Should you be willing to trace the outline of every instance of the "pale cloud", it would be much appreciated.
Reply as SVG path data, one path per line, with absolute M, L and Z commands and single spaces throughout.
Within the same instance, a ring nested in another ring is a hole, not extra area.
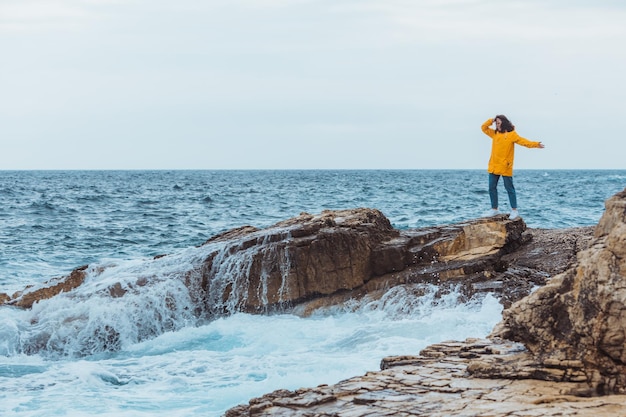
M 626 128 L 621 112 L 626 89 L 621 79 L 626 71 L 626 28 L 626 7 L 619 2 L 482 0 L 186 0 L 181 2 L 136 0 L 3 0 L 0 4 L 0 92 L 0 138 L 5 150 L 0 155 L 0 169 L 24 168 L 483 168 L 488 146 L 478 126 L 495 113 L 509 114 L 523 136 L 546 142 L 547 148 L 527 159 L 524 150 L 519 154 L 521 168 L 619 167 L 626 148 L 614 148 L 614 131 Z M 597 121 L 613 117 L 610 127 Z
M 380 14 L 391 20 L 396 29 L 395 34 L 397 39 L 408 41 L 433 41 L 439 43 L 454 40 L 473 41 L 487 39 L 505 38 L 519 41 L 528 40 L 542 41 L 562 39 L 566 40 L 579 39 L 596 40 L 625 34 L 626 5 L 617 3 L 608 9 L 605 2 L 588 2 L 578 5 L 574 2 L 560 1 L 531 1 L 510 0 L 506 1 L 472 0 L 445 1 L 429 0 L 415 1 L 392 0 L 388 1 L 361 1 L 349 3 L 339 2 L 333 9 L 344 14 L 363 13 Z
M 38 32 L 47 31 L 53 29 L 68 29 L 68 26 L 72 27 L 87 18 L 92 17 L 88 10 L 83 7 L 83 2 L 60 0 L 3 0 L 0 4 L 0 33 L 5 32 Z

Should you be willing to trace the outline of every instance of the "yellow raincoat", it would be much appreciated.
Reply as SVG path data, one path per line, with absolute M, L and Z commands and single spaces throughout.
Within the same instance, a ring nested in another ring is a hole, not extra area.
M 488 172 L 493 174 L 512 177 L 513 173 L 514 151 L 515 143 L 529 148 L 540 148 L 540 142 L 531 141 L 520 136 L 515 131 L 507 132 L 498 132 L 489 127 L 493 123 L 493 119 L 489 119 L 482 124 L 481 128 L 484 133 L 492 138 L 492 145 L 491 154 L 488 166 Z

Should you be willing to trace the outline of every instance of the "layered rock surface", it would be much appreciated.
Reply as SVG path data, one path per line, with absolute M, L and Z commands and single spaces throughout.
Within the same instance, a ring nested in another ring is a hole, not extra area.
M 469 339 L 463 342 L 446 342 L 428 347 L 417 356 L 388 357 L 381 361 L 381 370 L 345 380 L 331 386 L 325 385 L 293 391 L 279 390 L 251 400 L 248 404 L 235 407 L 225 412 L 225 417 L 300 417 L 427 416 L 433 417 L 470 416 L 569 416 L 612 417 L 625 415 L 626 407 L 626 395 L 599 398 L 581 397 L 580 392 L 586 392 L 587 384 L 579 382 L 556 382 L 564 370 L 554 366 L 538 367 L 521 344 L 503 341 Z M 499 370 L 498 376 L 468 377 L 471 372 L 479 372 L 495 368 Z M 539 370 L 556 377 L 546 381 L 531 379 Z M 585 376 L 579 370 L 571 375 L 583 381 Z M 505 364 L 516 366 L 507 368 Z

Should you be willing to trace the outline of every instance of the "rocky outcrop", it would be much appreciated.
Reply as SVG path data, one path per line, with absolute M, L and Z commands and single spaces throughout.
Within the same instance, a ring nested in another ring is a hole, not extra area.
M 226 304 L 240 303 L 237 309 L 253 312 L 278 306 L 283 309 L 295 307 L 296 312 L 305 315 L 316 309 L 339 304 L 346 300 L 359 298 L 365 295 L 376 297 L 392 286 L 414 283 L 457 284 L 462 281 L 469 297 L 473 292 L 487 289 L 474 284 L 495 281 L 506 266 L 501 260 L 502 256 L 521 246 L 527 237 L 522 235 L 526 227 L 523 221 L 509 221 L 504 217 L 472 220 L 466 223 L 400 231 L 394 229 L 380 211 L 368 209 L 327 211 L 315 216 L 307 214 L 282 222 L 262 231 L 250 231 L 249 238 L 230 246 L 226 258 L 220 254 L 206 261 L 202 291 L 209 297 L 211 306 L 220 305 L 220 300 L 226 300 Z M 221 280 L 221 270 L 231 257 L 250 259 L 244 284 Z M 245 296 L 234 301 L 232 293 L 243 286 L 247 288 Z M 219 258 L 217 269 L 212 263 Z
M 626 393 L 626 190 L 605 201 L 606 210 L 595 230 L 595 239 L 589 249 L 579 252 L 577 266 L 555 277 L 545 286 L 504 312 L 503 322 L 495 329 L 492 335 L 522 342 L 539 362 L 574 362 L 583 364 L 590 385 L 600 393 Z
M 293 391 L 279 390 L 251 400 L 248 404 L 235 407 L 226 412 L 225 417 L 300 417 L 403 416 L 449 417 L 454 416 L 570 416 L 611 417 L 624 415 L 626 411 L 626 396 L 598 397 L 580 396 L 588 391 L 584 376 L 579 367 L 569 375 L 580 382 L 559 382 L 564 370 L 548 364 L 539 368 L 521 344 L 480 339 L 469 339 L 463 342 L 445 342 L 428 347 L 417 356 L 388 357 L 381 361 L 381 370 L 345 380 L 331 386 L 325 385 Z M 469 372 L 478 373 L 482 371 L 489 373 L 489 378 L 468 377 Z M 499 376 L 492 375 L 488 369 L 499 369 Z M 539 372 L 549 377 L 532 380 Z
M 234 229 L 213 237 L 198 248 L 200 262 L 177 277 L 185 282 L 197 306 L 197 314 L 210 316 L 231 313 L 235 311 L 266 312 L 281 309 L 305 315 L 315 310 L 365 296 L 375 298 L 394 286 L 421 283 L 436 284 L 443 288 L 460 285 L 467 298 L 480 291 L 499 294 L 505 306 L 527 295 L 534 286 L 543 284 L 553 270 L 562 271 L 566 265 L 561 259 L 574 256 L 572 247 L 580 243 L 580 239 L 565 244 L 560 238 L 547 249 L 533 247 L 532 236 L 522 219 L 511 221 L 505 216 L 475 219 L 463 223 L 397 231 L 380 211 L 371 209 L 325 211 L 315 216 L 305 213 L 262 230 L 249 226 Z M 38 288 L 29 288 L 12 296 L 4 295 L 4 303 L 28 309 L 34 302 L 76 289 L 85 279 L 88 267 L 80 267 L 65 277 Z M 108 291 L 112 298 L 123 297 L 130 285 L 114 284 Z M 150 278 L 142 275 L 133 286 L 139 288 L 150 284 Z

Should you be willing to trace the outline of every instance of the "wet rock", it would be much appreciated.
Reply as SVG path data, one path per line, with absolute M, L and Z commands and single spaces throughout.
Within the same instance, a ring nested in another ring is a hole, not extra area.
M 31 308 L 34 303 L 42 299 L 47 299 L 55 296 L 63 292 L 68 292 L 80 286 L 83 282 L 86 276 L 85 271 L 88 266 L 86 265 L 74 269 L 68 276 L 55 279 L 49 282 L 46 286 L 35 289 L 27 288 L 10 296 L 6 294 L 0 294 L 0 305 L 6 304 L 24 308 Z

